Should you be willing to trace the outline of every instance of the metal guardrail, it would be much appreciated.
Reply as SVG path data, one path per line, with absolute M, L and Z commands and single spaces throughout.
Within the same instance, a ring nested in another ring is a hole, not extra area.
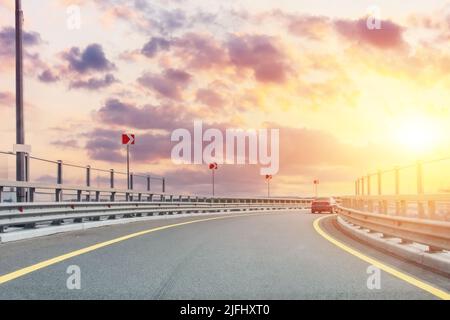
M 99 188 L 84 186 L 73 186 L 61 184 L 48 184 L 11 181 L 0 180 L 0 203 L 2 200 L 2 194 L 6 192 L 15 192 L 4 190 L 9 187 L 13 189 L 20 188 L 24 189 L 30 202 L 34 202 L 35 194 L 42 192 L 55 196 L 55 202 L 62 202 L 65 196 L 74 196 L 73 202 L 88 202 L 93 201 L 100 202 L 102 197 L 106 196 L 110 202 L 115 202 L 119 196 L 123 196 L 125 201 L 146 201 L 150 202 L 154 201 L 171 202 L 200 202 L 223 203 L 269 203 L 273 204 L 288 203 L 298 203 L 307 204 L 311 202 L 310 198 L 287 197 L 273 197 L 269 198 L 259 197 L 220 197 L 181 195 L 154 192 L 150 191 L 128 190 L 108 188 Z
M 244 201 L 242 202 L 230 202 L 228 198 L 221 199 L 210 199 L 210 202 L 191 202 L 187 201 L 177 202 L 163 202 L 159 201 L 151 202 L 83 202 L 79 203 L 75 202 L 55 203 L 24 203 L 4 204 L 0 205 L 0 232 L 5 232 L 7 227 L 33 228 L 40 224 L 45 224 L 60 225 L 64 223 L 80 223 L 86 220 L 91 221 L 99 221 L 103 219 L 110 219 L 136 217 L 171 214 L 192 213 L 221 212 L 245 212 L 259 210 L 287 210 L 303 208 L 309 203 L 305 200 L 301 200 L 285 199 L 285 201 L 275 200 L 268 202 L 264 202 L 265 199 L 257 199 L 262 201 L 248 203 Z
M 102 174 L 106 174 L 108 177 L 108 185 L 112 188 L 117 187 L 117 176 L 124 177 L 127 181 L 127 173 L 114 170 L 115 169 L 104 169 L 92 167 L 89 165 L 86 166 L 65 162 L 61 160 L 55 160 L 45 159 L 40 157 L 32 156 L 26 153 L 24 158 L 25 164 L 25 177 L 28 182 L 32 180 L 30 177 L 31 169 L 30 171 L 31 160 L 41 163 L 45 163 L 54 166 L 54 172 L 56 175 L 54 179 L 57 184 L 63 184 L 65 179 L 64 174 L 66 168 L 75 168 L 85 171 L 85 182 L 86 187 L 92 186 L 92 173 L 96 172 Z M 161 191 L 165 193 L 166 181 L 165 177 L 155 175 L 135 173 L 131 172 L 129 178 L 130 183 L 129 188 L 133 190 L 137 178 L 141 179 L 144 184 L 147 191 L 154 189 L 154 181 L 157 181 Z M 0 155 L 15 156 L 16 152 L 4 151 L 0 151 Z
M 430 251 L 450 250 L 450 222 L 414 218 L 397 216 L 391 216 L 383 214 L 366 212 L 359 210 L 339 206 L 335 209 L 339 216 L 356 225 L 373 231 L 382 233 L 385 237 L 396 237 L 402 239 L 403 242 L 415 242 L 429 246 Z
M 340 197 L 343 207 L 350 208 L 361 211 L 365 211 L 389 215 L 418 218 L 423 219 L 446 221 L 450 221 L 450 194 L 416 194 L 414 195 L 364 195 Z

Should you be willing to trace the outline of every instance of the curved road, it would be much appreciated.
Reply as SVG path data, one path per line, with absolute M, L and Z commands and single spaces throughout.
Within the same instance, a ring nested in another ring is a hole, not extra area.
M 78 252 L 61 260 L 62 255 L 113 239 L 162 226 L 209 218 L 197 217 L 141 222 L 69 233 L 0 245 L 0 299 L 247 299 L 438 299 L 435 295 L 381 270 L 380 289 L 368 289 L 367 284 L 369 264 L 328 241 L 313 228 L 313 221 L 319 217 L 301 211 L 293 213 L 264 214 L 222 218 L 187 224 L 141 234 L 93 249 L 85 253 Z M 353 248 L 446 292 L 450 292 L 450 279 L 436 274 L 377 251 L 352 240 L 336 229 L 334 215 L 321 220 L 320 227 L 326 233 Z M 68 290 L 66 284 L 67 268 L 72 265 L 80 266 L 81 274 L 81 290 Z M 44 266 L 35 264 L 56 257 L 60 260 L 47 262 Z

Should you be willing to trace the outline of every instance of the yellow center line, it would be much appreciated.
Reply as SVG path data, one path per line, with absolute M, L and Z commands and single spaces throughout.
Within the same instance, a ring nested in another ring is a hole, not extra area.
M 114 244 L 147 234 L 158 231 L 190 224 L 215 220 L 239 217 L 259 215 L 269 213 L 255 213 L 253 214 L 244 214 L 228 216 L 217 217 L 195 220 L 179 223 L 158 227 L 134 233 L 117 238 L 90 246 L 52 258 L 7 274 L 0 276 L 0 285 L 23 276 L 33 272 L 83 254 Z
M 402 272 L 368 256 L 365 255 L 358 251 L 353 249 L 339 241 L 331 237 L 331 236 L 324 232 L 320 225 L 320 221 L 331 216 L 329 215 L 316 219 L 313 223 L 314 229 L 323 237 L 341 249 L 362 260 L 398 278 L 423 290 L 424 290 L 441 299 L 450 300 L 450 294 L 429 284 L 422 281 Z

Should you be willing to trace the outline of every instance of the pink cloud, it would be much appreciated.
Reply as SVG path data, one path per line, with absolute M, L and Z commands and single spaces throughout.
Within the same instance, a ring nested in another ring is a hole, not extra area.
M 246 35 L 242 36 L 235 36 L 228 41 L 228 50 L 231 63 L 237 68 L 247 68 L 253 70 L 255 79 L 262 82 L 284 82 L 289 71 L 289 67 L 285 60 L 285 57 L 278 44 L 275 38 L 263 35 Z
M 338 20 L 333 23 L 337 32 L 350 41 L 355 41 L 362 44 L 367 44 L 381 49 L 398 48 L 405 45 L 403 34 L 404 28 L 394 22 L 387 20 L 381 20 L 381 29 L 369 29 L 367 26 L 367 18 L 361 18 L 357 20 Z

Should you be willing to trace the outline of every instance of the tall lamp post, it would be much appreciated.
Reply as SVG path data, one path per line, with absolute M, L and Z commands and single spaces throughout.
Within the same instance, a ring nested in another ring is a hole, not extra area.
M 21 0 L 15 0 L 15 31 L 16 65 L 16 144 L 22 147 L 25 143 L 24 120 L 23 95 L 23 44 L 22 37 L 23 15 L 21 4 Z M 26 181 L 26 174 L 25 151 L 16 151 L 16 181 Z M 18 203 L 25 201 L 25 193 L 23 188 L 17 188 L 16 194 Z

